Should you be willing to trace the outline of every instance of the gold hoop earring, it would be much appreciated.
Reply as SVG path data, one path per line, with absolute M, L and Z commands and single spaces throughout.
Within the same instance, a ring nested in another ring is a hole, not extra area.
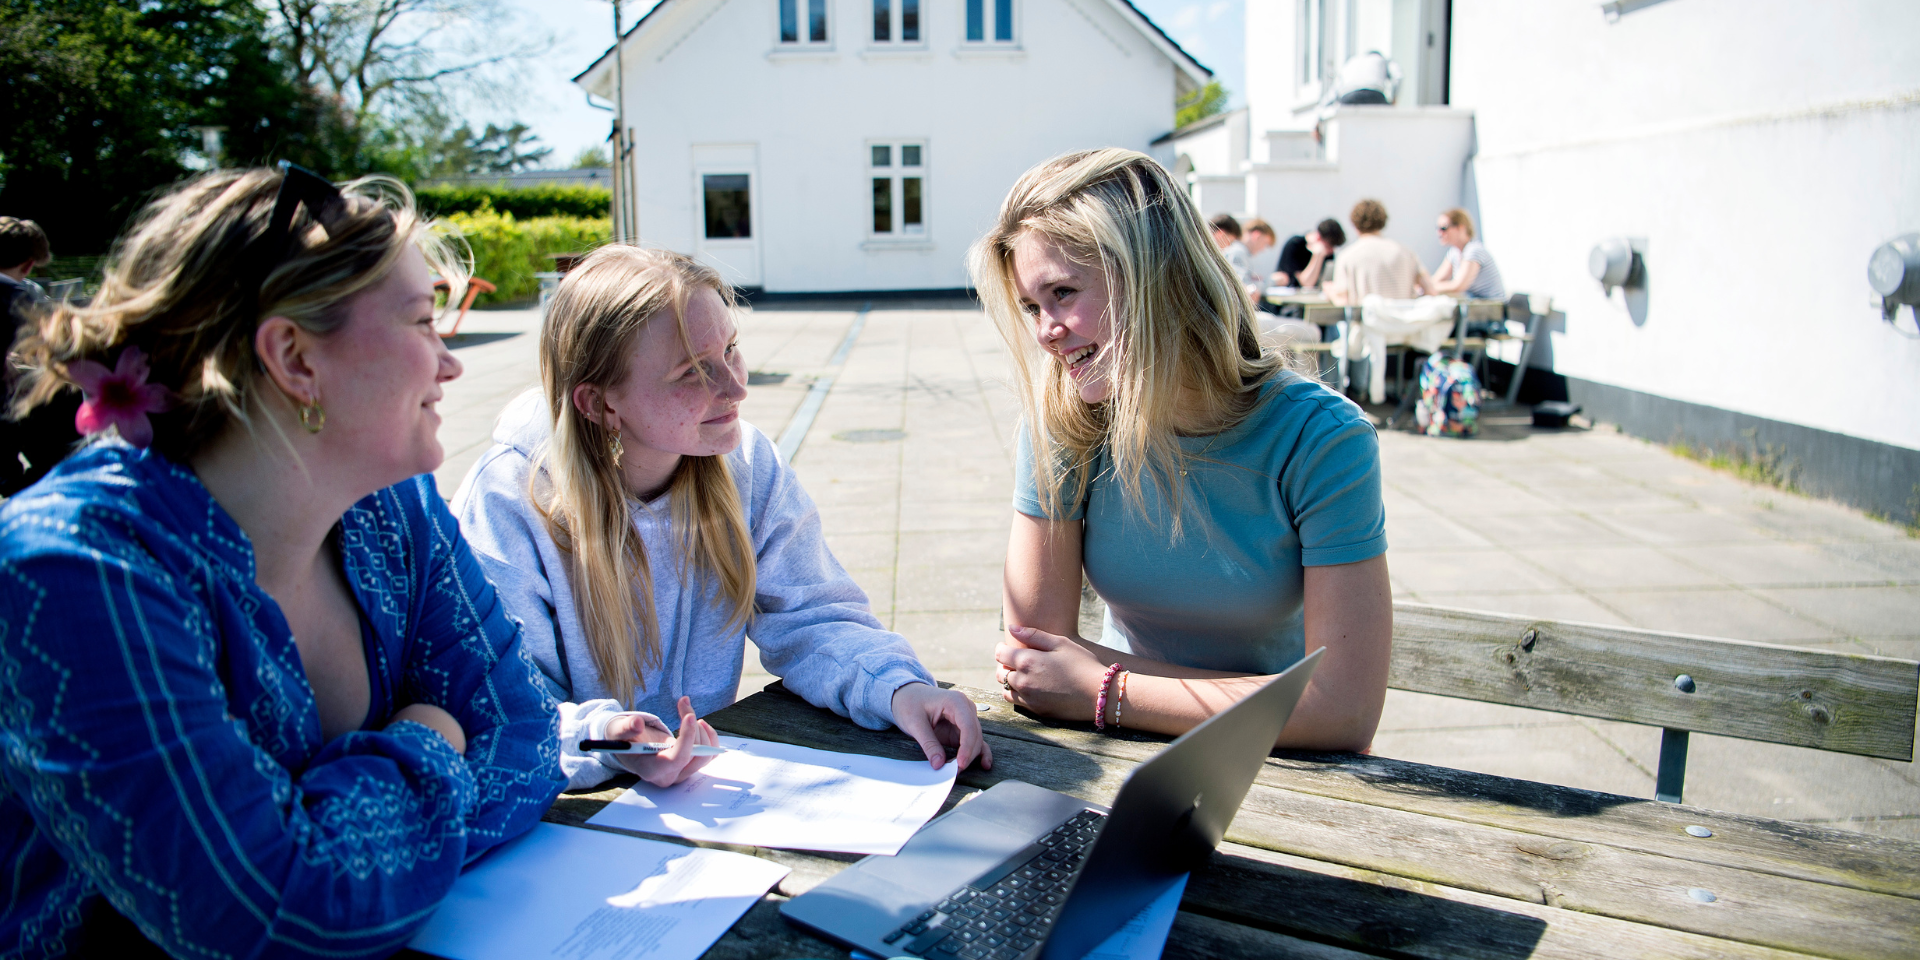
M 318 400 L 313 400 L 303 405 L 297 410 L 301 424 L 310 434 L 318 434 L 324 428 L 326 421 L 326 415 Z
M 624 450 L 620 434 L 616 428 L 612 433 L 609 443 L 609 452 L 613 463 L 616 467 L 619 466 Z

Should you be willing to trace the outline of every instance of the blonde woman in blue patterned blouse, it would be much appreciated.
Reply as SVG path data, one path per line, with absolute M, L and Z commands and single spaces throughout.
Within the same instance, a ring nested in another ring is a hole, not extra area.
M 77 386 L 84 395 L 76 426 L 99 437 L 0 509 L 0 878 L 0 956 L 35 957 L 152 951 L 141 938 L 176 956 L 384 956 L 400 948 L 451 887 L 463 863 L 533 825 L 561 787 L 551 711 L 511 620 L 469 552 L 428 474 L 442 461 L 434 405 L 461 367 L 436 336 L 431 268 L 460 276 L 397 182 L 360 181 L 342 190 L 295 168 L 210 173 L 153 202 L 120 244 L 91 307 L 56 309 L 16 347 L 23 410 Z

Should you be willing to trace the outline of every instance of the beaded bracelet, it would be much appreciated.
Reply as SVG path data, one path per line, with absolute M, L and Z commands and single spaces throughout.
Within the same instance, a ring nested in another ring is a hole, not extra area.
M 1118 729 L 1121 725 L 1121 717 L 1126 693 L 1127 681 L 1131 671 L 1123 671 L 1118 675 L 1118 684 L 1114 702 L 1114 717 L 1111 725 Z
M 1096 711 L 1094 721 L 1096 729 L 1104 731 L 1106 727 L 1105 718 L 1107 699 L 1107 692 L 1115 677 L 1122 669 L 1121 664 L 1115 663 L 1109 667 L 1106 671 L 1096 699 Z

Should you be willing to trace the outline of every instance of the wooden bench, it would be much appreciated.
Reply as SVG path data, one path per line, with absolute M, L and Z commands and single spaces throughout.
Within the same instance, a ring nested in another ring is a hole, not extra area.
M 1920 663 L 1882 657 L 1520 617 L 1396 601 L 1394 608 L 1394 645 L 1389 686 L 1395 689 L 1662 727 L 1655 799 L 1681 803 L 1690 731 L 1903 761 L 1913 760 L 1916 710 L 1920 703 Z

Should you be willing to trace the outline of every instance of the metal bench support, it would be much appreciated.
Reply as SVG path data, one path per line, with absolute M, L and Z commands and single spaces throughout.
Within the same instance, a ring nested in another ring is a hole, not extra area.
M 1689 740 L 1689 731 L 1671 728 L 1663 728 L 1655 791 L 1655 799 L 1662 802 L 1681 803 L 1686 768 Z

